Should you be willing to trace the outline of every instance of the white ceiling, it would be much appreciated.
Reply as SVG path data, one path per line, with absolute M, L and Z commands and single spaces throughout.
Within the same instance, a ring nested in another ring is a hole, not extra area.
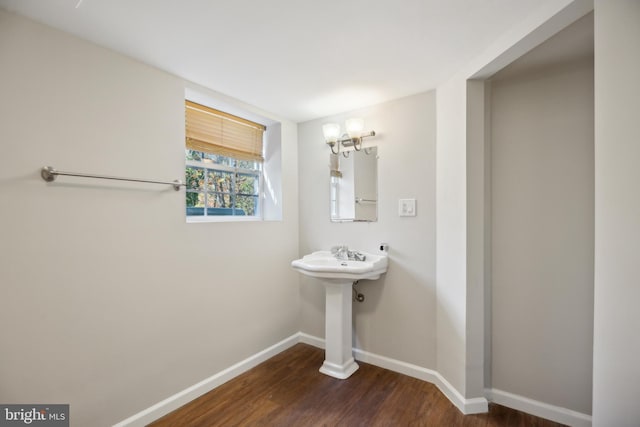
M 305 121 L 432 89 L 481 52 L 508 29 L 521 22 L 538 7 L 552 0 L 208 0 L 0 0 L 0 6 L 109 48 L 199 84 L 294 121 Z

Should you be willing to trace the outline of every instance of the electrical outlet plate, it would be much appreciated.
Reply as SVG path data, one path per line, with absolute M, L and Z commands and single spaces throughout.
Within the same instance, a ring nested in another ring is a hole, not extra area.
M 399 216 L 416 216 L 416 199 L 400 199 L 399 202 Z

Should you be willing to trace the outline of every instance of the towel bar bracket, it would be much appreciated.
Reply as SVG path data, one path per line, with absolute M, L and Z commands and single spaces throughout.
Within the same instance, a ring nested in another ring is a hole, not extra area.
M 46 166 L 48 167 L 43 167 L 41 170 L 41 177 L 47 182 L 53 182 L 57 176 L 51 172 L 55 171 L 52 167 Z

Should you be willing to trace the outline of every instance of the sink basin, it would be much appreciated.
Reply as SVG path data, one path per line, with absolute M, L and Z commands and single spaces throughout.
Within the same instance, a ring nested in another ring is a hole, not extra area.
M 292 261 L 291 266 L 301 273 L 315 278 L 324 285 L 326 298 L 325 303 L 325 360 L 319 371 L 325 374 L 340 379 L 345 379 L 352 375 L 358 368 L 358 364 L 354 360 L 352 350 L 352 285 L 354 281 L 366 279 L 373 280 L 377 279 L 387 270 L 388 258 L 385 253 L 379 255 L 359 252 L 366 257 L 364 261 L 342 260 L 338 259 L 329 251 L 318 251 L 305 256 L 300 259 Z
M 386 272 L 388 264 L 388 257 L 384 254 L 374 254 L 363 252 L 359 252 L 366 256 L 365 261 L 342 260 L 338 259 L 329 251 L 318 251 L 312 253 L 292 262 L 292 267 L 301 273 L 313 277 L 328 279 L 341 279 L 360 280 L 365 279 L 374 280 L 379 278 L 381 274 Z

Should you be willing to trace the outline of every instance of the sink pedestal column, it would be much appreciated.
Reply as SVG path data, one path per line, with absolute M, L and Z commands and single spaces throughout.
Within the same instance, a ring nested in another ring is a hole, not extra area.
M 352 281 L 348 279 L 335 279 L 331 280 L 323 280 L 326 294 L 325 344 L 325 360 L 319 371 L 325 374 L 340 379 L 345 379 L 352 375 L 359 367 L 353 358 L 352 349 Z

